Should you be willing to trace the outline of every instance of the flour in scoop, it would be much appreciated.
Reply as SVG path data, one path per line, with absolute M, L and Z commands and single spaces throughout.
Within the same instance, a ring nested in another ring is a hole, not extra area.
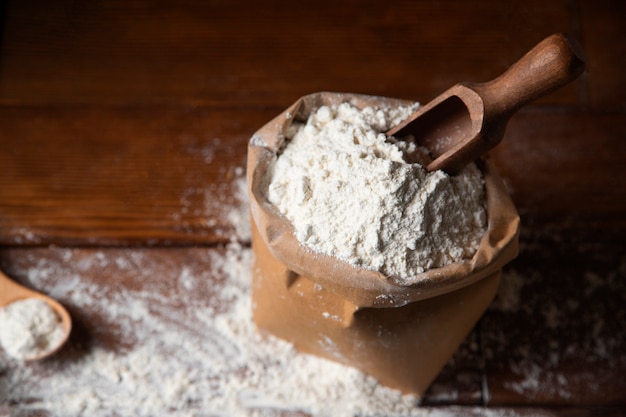
M 64 337 L 64 331 L 61 319 L 45 301 L 35 298 L 28 298 L 14 302 L 0 310 L 0 343 L 7 353 L 17 359 L 29 359 L 46 353 L 56 348 Z
M 301 243 L 319 253 L 330 255 L 356 266 L 378 271 L 409 285 L 418 273 L 472 257 L 476 251 L 487 226 L 485 202 L 484 179 L 475 164 L 470 164 L 454 177 L 442 171 L 427 172 L 421 163 L 426 161 L 426 151 L 409 141 L 388 139 L 384 132 L 413 113 L 418 106 L 358 109 L 347 102 L 334 106 L 322 106 L 303 123 L 293 123 L 284 148 L 268 171 L 269 179 L 267 198 L 293 224 L 297 238 Z

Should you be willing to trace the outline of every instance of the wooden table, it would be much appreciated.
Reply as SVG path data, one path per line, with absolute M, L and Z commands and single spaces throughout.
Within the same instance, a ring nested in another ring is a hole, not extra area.
M 227 211 L 237 203 L 233 185 L 245 166 L 247 142 L 253 132 L 301 96 L 315 91 L 344 91 L 427 101 L 458 81 L 485 81 L 495 77 L 545 36 L 561 30 L 575 35 L 587 54 L 587 70 L 578 81 L 523 110 L 511 120 L 503 143 L 491 153 L 522 216 L 521 256 L 506 268 L 504 280 L 515 300 L 497 299 L 464 345 L 432 386 L 423 403 L 441 408 L 478 405 L 499 410 L 569 416 L 626 414 L 626 173 L 626 42 L 621 29 L 626 22 L 626 3 L 615 0 L 559 0 L 378 2 L 374 1 L 234 2 L 60 1 L 11 0 L 3 3 L 0 75 L 0 267 L 18 281 L 29 284 L 28 270 L 38 261 L 62 264 L 61 248 L 71 248 L 76 260 L 98 251 L 110 257 L 136 252 L 155 257 L 144 265 L 159 280 L 157 268 L 200 265 L 192 252 L 200 247 L 219 253 L 221 244 L 242 238 Z M 108 279 L 92 270 L 93 279 Z M 8 410 L 17 404 L 0 404 Z

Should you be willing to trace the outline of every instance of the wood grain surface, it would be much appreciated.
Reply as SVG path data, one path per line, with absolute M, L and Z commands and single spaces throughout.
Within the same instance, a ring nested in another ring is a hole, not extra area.
M 506 269 L 503 285 L 523 285 L 515 310 L 498 299 L 433 385 L 423 402 L 438 407 L 482 405 L 506 412 L 570 416 L 624 415 L 625 411 L 626 333 L 624 322 L 626 294 L 626 176 L 623 171 L 626 154 L 626 46 L 622 29 L 626 23 L 626 3 L 618 0 L 408 1 L 303 1 L 296 6 L 280 1 L 210 1 L 150 2 L 146 0 L 74 1 L 10 0 L 2 3 L 0 60 L 0 266 L 17 280 L 28 284 L 28 271 L 35 259 L 62 264 L 61 247 L 81 256 L 100 250 L 107 257 L 130 251 L 146 254 L 146 269 L 163 268 L 158 259 L 167 259 L 168 269 L 184 263 L 200 268 L 194 250 L 220 251 L 219 244 L 247 238 L 237 233 L 232 213 L 240 203 L 247 142 L 255 131 L 302 95 L 320 91 L 344 91 L 428 101 L 458 81 L 487 81 L 497 76 L 540 40 L 553 32 L 568 32 L 578 39 L 587 57 L 587 69 L 579 80 L 521 111 L 512 118 L 503 141 L 491 154 L 522 216 L 521 255 Z M 72 310 L 79 321 L 94 312 Z M 96 270 L 84 275 L 98 280 Z

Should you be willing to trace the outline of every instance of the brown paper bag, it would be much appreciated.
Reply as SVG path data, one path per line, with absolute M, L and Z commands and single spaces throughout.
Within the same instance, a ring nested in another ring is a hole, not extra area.
M 306 121 L 309 115 L 322 105 L 332 105 L 347 101 L 358 107 L 407 104 L 407 102 L 388 98 L 323 92 L 303 97 L 255 133 L 249 142 L 247 172 L 253 228 L 252 244 L 255 257 L 253 273 L 253 294 L 254 318 L 259 328 L 292 342 L 298 349 L 356 367 L 377 378 L 384 384 L 409 392 L 421 395 L 470 331 L 488 306 L 496 292 L 502 266 L 517 256 L 518 246 L 519 216 L 498 175 L 488 161 L 478 162 L 485 176 L 488 217 L 488 229 L 473 259 L 429 270 L 414 277 L 410 285 L 399 285 L 395 279 L 377 272 L 355 267 L 331 256 L 316 253 L 299 243 L 293 232 L 293 227 L 264 196 L 268 186 L 265 171 L 284 143 L 284 135 L 293 120 Z

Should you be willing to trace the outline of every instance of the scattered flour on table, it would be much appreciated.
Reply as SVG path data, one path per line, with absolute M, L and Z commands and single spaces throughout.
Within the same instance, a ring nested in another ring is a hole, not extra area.
M 294 123 L 287 135 L 286 144 L 268 171 L 267 199 L 293 223 L 297 239 L 317 252 L 334 256 L 356 266 L 379 271 L 384 274 L 407 280 L 419 273 L 473 256 L 486 229 L 484 179 L 475 164 L 470 164 L 456 176 L 450 176 L 442 171 L 428 173 L 420 162 L 425 161 L 425 151 L 408 141 L 387 139 L 384 132 L 410 115 L 417 106 L 358 110 L 347 102 L 336 106 L 322 106 L 308 118 L 307 123 Z
M 181 267 L 179 276 L 171 279 L 172 297 L 166 297 L 148 285 L 140 289 L 129 288 L 119 291 L 82 280 L 77 274 L 51 292 L 64 291 L 55 295 L 76 310 L 97 311 L 99 318 L 107 322 L 118 338 L 132 342 L 131 347 L 112 349 L 95 340 L 89 350 L 75 358 L 45 362 L 31 366 L 22 366 L 5 359 L 0 368 L 0 403 L 17 404 L 19 409 L 45 410 L 56 416 L 99 416 L 122 415 L 145 416 L 173 415 L 180 416 L 274 416 L 286 411 L 301 412 L 317 416 L 385 415 L 390 416 L 419 415 L 416 398 L 379 385 L 377 381 L 356 370 L 325 360 L 296 352 L 292 345 L 275 338 L 258 334 L 252 320 L 250 290 L 251 250 L 234 242 L 222 251 L 206 249 L 204 255 L 212 270 L 205 273 Z M 118 251 L 114 258 L 101 251 L 82 259 L 80 268 L 131 268 L 141 275 L 141 264 L 149 262 L 150 252 Z M 42 265 L 31 273 L 31 281 L 45 280 L 60 271 Z M 202 285 L 214 285 L 215 297 L 210 299 L 194 298 Z M 64 249 L 64 256 L 70 263 L 74 261 L 72 250 Z
M 246 203 L 248 198 L 245 181 L 240 180 L 245 174 L 243 167 L 217 166 L 217 175 L 225 181 L 199 186 L 197 178 L 190 176 L 190 183 L 188 187 L 182 189 L 178 205 L 178 209 L 171 214 L 171 218 L 178 224 L 184 232 L 197 235 L 207 234 L 233 240 L 250 242 L 251 236 L 250 221 L 248 221 L 249 211 Z
M 28 298 L 12 302 L 0 310 L 0 343 L 5 352 L 13 357 L 21 360 L 28 359 L 42 355 L 56 348 L 63 339 L 65 334 L 61 320 L 54 310 L 44 300 L 33 298 Z
M 54 262 L 32 258 L 29 262 L 28 280 L 68 305 L 74 313 L 81 312 L 84 324 L 99 322 L 88 330 L 92 338 L 85 347 L 71 344 L 57 356 L 47 361 L 25 365 L 0 355 L 0 415 L 31 415 L 106 417 L 110 416 L 245 417 L 311 416 L 316 417 L 411 417 L 451 417 L 460 415 L 482 417 L 517 416 L 513 411 L 476 407 L 420 407 L 415 397 L 380 385 L 376 380 L 355 369 L 316 357 L 297 352 L 290 343 L 257 333 L 251 316 L 250 277 L 252 250 L 237 243 L 232 243 L 223 249 L 195 249 L 193 254 L 203 260 L 192 267 L 182 266 L 163 288 L 164 280 L 150 279 L 160 262 L 169 263 L 157 250 L 87 250 L 55 249 L 59 255 Z M 92 277 L 102 270 L 137 277 L 130 286 L 127 278 L 112 279 L 103 282 Z M 112 336 L 128 343 L 117 347 L 103 341 Z M 211 286 L 215 295 L 206 299 L 206 286 Z
M 503 379 L 496 380 L 498 387 L 528 400 L 540 401 L 592 402 L 599 398 L 621 398 L 621 386 L 614 384 L 621 379 L 626 363 L 626 334 L 620 321 L 613 319 L 620 306 L 626 305 L 626 255 L 617 258 L 575 234 L 562 235 L 559 230 L 528 231 L 521 236 L 520 257 L 527 260 L 505 268 L 498 293 L 482 326 L 483 351 L 486 361 L 507 366 Z M 551 257 L 559 258 L 564 255 L 574 265 L 564 270 L 560 263 L 552 263 Z M 556 283 L 546 284 L 547 279 L 554 279 Z

